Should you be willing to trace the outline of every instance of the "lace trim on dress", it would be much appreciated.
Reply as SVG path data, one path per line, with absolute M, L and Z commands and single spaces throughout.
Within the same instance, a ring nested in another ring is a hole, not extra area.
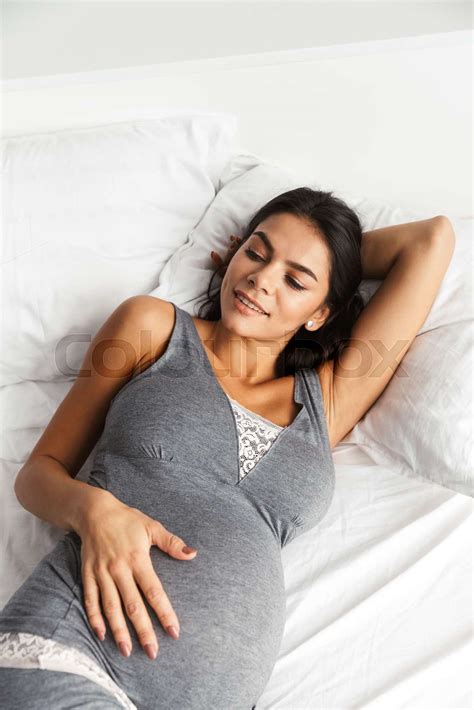
M 23 632 L 9 632 L 0 634 L 0 667 L 36 668 L 73 673 L 88 678 L 105 689 L 117 699 L 121 705 L 129 710 L 138 710 L 118 685 L 91 659 L 79 650 L 40 636 Z
M 232 407 L 237 427 L 239 438 L 239 459 L 240 463 L 239 480 L 242 480 L 266 453 L 274 442 L 282 430 L 286 428 L 275 424 L 257 414 L 252 412 L 244 407 L 227 395 Z

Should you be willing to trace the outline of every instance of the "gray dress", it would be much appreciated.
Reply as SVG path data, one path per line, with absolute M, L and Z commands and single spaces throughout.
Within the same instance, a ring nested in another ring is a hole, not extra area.
M 153 662 L 142 651 L 133 625 L 125 614 L 133 645 L 132 656 L 124 658 L 117 648 L 108 624 L 104 643 L 93 633 L 84 610 L 79 535 L 70 531 L 40 563 L 0 613 L 0 632 L 22 631 L 41 635 L 82 651 L 103 668 L 138 708 L 163 710 L 246 709 L 255 706 L 270 677 L 277 658 L 285 623 L 285 591 L 280 549 L 303 532 L 318 524 L 329 508 L 334 493 L 335 475 L 318 375 L 312 368 L 296 371 L 294 399 L 300 408 L 294 422 L 280 431 L 270 447 L 245 476 L 241 477 L 238 431 L 231 402 L 215 374 L 190 314 L 175 305 L 175 325 L 166 352 L 148 369 L 132 378 L 112 400 L 88 480 L 89 484 L 107 489 L 127 505 L 140 509 L 199 551 L 192 561 L 173 559 L 154 545 L 150 550 L 151 560 L 180 621 L 180 639 L 175 641 L 165 633 L 152 607 L 144 600 L 161 648 Z

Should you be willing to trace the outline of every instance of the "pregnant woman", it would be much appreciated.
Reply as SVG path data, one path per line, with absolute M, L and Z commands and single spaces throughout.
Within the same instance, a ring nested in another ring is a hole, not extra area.
M 199 318 L 168 302 L 149 296 L 134 296 L 121 303 L 94 336 L 78 377 L 16 478 L 14 491 L 24 508 L 68 532 L 10 599 L 0 615 L 0 707 L 47 709 L 124 707 L 148 710 L 252 710 L 266 685 L 276 662 L 285 624 L 285 591 L 280 548 L 322 521 L 334 493 L 334 468 L 331 450 L 356 425 L 386 387 L 429 312 L 451 258 L 456 239 L 449 220 L 442 216 L 362 233 L 358 215 L 333 194 L 302 187 L 277 196 L 257 212 L 222 262 L 217 256 L 222 283 L 202 305 Z M 362 278 L 384 280 L 365 308 L 358 289 Z M 96 443 L 97 447 L 87 483 L 74 479 Z

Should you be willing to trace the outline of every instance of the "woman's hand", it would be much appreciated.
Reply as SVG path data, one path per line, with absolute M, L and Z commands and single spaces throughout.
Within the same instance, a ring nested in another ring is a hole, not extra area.
M 212 250 L 210 254 L 212 259 L 218 267 L 218 273 L 222 276 L 224 276 L 227 266 L 234 253 L 234 250 L 240 246 L 241 238 L 231 234 L 230 239 L 230 245 L 226 255 L 223 260 L 220 255 L 213 251 Z
M 171 533 L 159 522 L 149 517 L 136 508 L 130 508 L 107 491 L 100 491 L 107 494 L 94 499 L 78 532 L 82 540 L 81 557 L 82 563 L 81 568 L 84 590 L 84 604 L 90 624 L 101 640 L 105 637 L 105 625 L 99 603 L 100 599 L 117 645 L 124 656 L 130 656 L 132 643 L 121 605 L 121 597 L 128 615 L 134 625 L 140 642 L 150 659 L 156 658 L 159 646 L 151 621 L 138 587 L 144 592 L 146 599 L 154 609 L 164 629 L 175 639 L 179 637 L 179 622 L 159 579 L 154 570 L 149 552 L 151 545 L 156 544 L 160 549 L 179 560 L 193 560 L 190 554 L 198 552 L 186 546 L 183 540 Z M 175 634 L 170 626 L 176 629 Z

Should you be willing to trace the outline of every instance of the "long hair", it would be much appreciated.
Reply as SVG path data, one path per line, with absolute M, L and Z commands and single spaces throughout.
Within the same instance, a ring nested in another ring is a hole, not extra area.
M 282 213 L 289 213 L 303 219 L 318 232 L 329 250 L 330 258 L 329 289 L 324 303 L 330 310 L 327 319 L 318 330 L 310 332 L 302 325 L 288 342 L 276 361 L 276 377 L 292 374 L 298 369 L 317 368 L 327 360 L 337 359 L 347 345 L 352 328 L 364 306 L 364 302 L 358 288 L 362 278 L 361 248 L 362 228 L 358 215 L 341 199 L 328 192 L 321 191 L 306 187 L 299 187 L 276 196 L 259 209 L 250 220 L 242 235 L 241 246 L 247 241 L 260 223 L 272 215 Z M 221 319 L 220 292 L 222 281 L 213 292 L 212 285 L 216 276 L 220 277 L 218 266 L 214 271 L 209 283 L 205 300 L 199 308 L 198 317 L 210 321 L 216 321 Z

